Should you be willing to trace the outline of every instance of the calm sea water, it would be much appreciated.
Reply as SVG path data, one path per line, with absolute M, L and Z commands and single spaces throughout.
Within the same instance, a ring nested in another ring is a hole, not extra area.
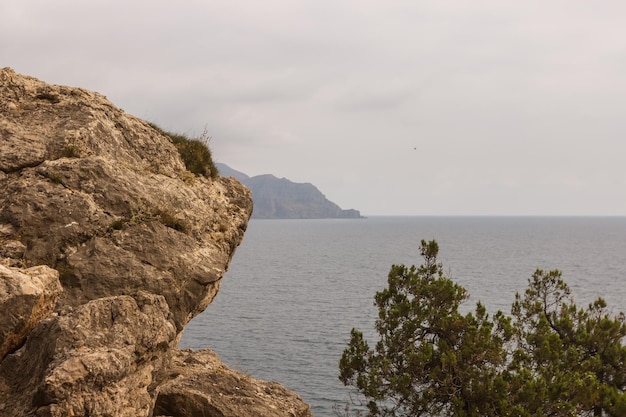
M 602 295 L 615 312 L 626 310 L 626 218 L 446 217 L 375 217 L 361 220 L 252 220 L 227 272 L 216 300 L 204 312 L 189 323 L 180 343 L 181 347 L 209 348 L 217 352 L 225 363 L 256 378 L 279 382 L 298 393 L 310 404 L 315 417 L 334 417 L 333 405 L 346 405 L 352 392 L 338 381 L 338 362 L 353 326 L 363 330 L 372 346 L 374 334 L 372 330 L 376 314 L 373 304 L 374 293 L 385 287 L 387 274 L 392 264 L 421 264 L 418 250 L 421 239 L 436 239 L 440 247 L 440 259 L 449 275 L 468 290 L 471 295 L 469 309 L 480 299 L 492 313 L 500 309 L 508 313 L 516 292 L 524 292 L 528 279 L 537 268 L 561 270 L 580 307 Z

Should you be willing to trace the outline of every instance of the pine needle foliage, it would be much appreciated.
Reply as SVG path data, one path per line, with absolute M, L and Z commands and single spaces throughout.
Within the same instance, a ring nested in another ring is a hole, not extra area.
M 499 311 L 491 317 L 479 301 L 473 312 L 462 314 L 458 308 L 468 299 L 468 291 L 444 275 L 442 264 L 437 261 L 438 243 L 421 241 L 420 253 L 425 262 L 419 266 L 392 265 L 388 278 L 388 287 L 376 293 L 374 303 L 380 313 L 375 325 L 380 340 L 371 348 L 360 330 L 352 329 L 350 340 L 339 362 L 339 378 L 345 385 L 354 387 L 364 399 L 370 416 L 437 416 L 441 417 L 518 416 L 626 416 L 626 320 L 623 313 L 612 317 L 602 297 L 584 309 L 576 307 L 560 272 L 536 270 L 524 295 L 516 294 L 510 317 Z

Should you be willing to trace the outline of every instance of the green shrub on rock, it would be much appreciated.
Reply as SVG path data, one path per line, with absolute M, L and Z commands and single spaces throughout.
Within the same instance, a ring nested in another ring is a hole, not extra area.
M 182 134 L 169 132 L 164 130 L 155 124 L 151 123 L 149 125 L 162 134 L 168 137 L 176 147 L 187 169 L 194 174 L 204 176 L 208 178 L 215 178 L 220 174 L 212 159 L 211 151 L 208 146 L 210 138 L 204 133 L 200 138 L 194 139 Z

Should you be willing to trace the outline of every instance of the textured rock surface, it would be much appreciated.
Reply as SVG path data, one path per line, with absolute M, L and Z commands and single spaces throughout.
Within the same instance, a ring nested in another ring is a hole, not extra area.
M 4 386 L 0 386 L 0 397 L 7 398 L 3 404 L 5 415 L 16 416 L 28 415 L 34 408 L 39 416 L 122 416 L 129 417 L 150 415 L 153 402 L 150 385 L 153 381 L 153 372 L 167 365 L 176 337 L 175 327 L 164 297 L 139 292 L 135 297 L 119 296 L 97 299 L 44 320 L 34 329 L 23 348 L 13 355 L 9 355 L 0 365 L 0 377 L 4 382 Z
M 37 323 L 51 314 L 61 290 L 57 271 L 45 266 L 40 266 L 24 269 L 11 268 L 0 264 L 0 313 L 0 361 L 4 358 L 7 354 L 23 344 L 27 336 Z
M 83 90 L 50 85 L 5 69 L 0 72 L 0 113 L 0 170 L 6 174 L 0 181 L 0 228 L 6 229 L 5 239 L 21 242 L 26 248 L 22 258 L 26 265 L 46 264 L 58 269 L 64 289 L 63 302 L 76 305 L 105 296 L 128 294 L 138 290 L 164 295 L 172 310 L 178 330 L 194 315 L 205 308 L 217 292 L 218 283 L 236 247 L 242 239 L 251 208 L 250 193 L 233 179 L 221 178 L 215 181 L 191 175 L 185 168 L 174 145 L 144 122 L 117 109 L 101 95 Z
M 193 416 L 228 416 L 251 417 L 303 417 L 310 416 L 309 407 L 296 395 L 279 384 L 252 379 L 225 367 L 214 352 L 208 350 L 196 351 L 184 350 L 177 353 L 170 368 L 169 381 L 160 386 L 154 411 L 155 416 L 170 416 L 174 417 Z
M 253 207 L 250 192 L 233 178 L 208 179 L 188 173 L 171 141 L 144 122 L 113 106 L 103 95 L 81 89 L 50 85 L 7 68 L 0 70 L 0 208 L 0 277 L 9 301 L 18 291 L 15 283 L 2 277 L 18 274 L 21 281 L 33 286 L 37 275 L 42 281 L 41 295 L 32 299 L 31 318 L 14 319 L 1 323 L 3 359 L 0 363 L 0 416 L 95 416 L 151 416 L 162 384 L 174 387 L 169 369 L 171 356 L 179 357 L 176 346 L 184 325 L 210 303 L 219 289 L 220 280 L 244 234 Z M 284 399 L 267 397 L 267 406 L 280 408 Z M 44 284 L 41 276 L 56 276 Z M 2 316 L 12 307 L 2 305 Z M 250 384 L 265 384 L 249 378 Z

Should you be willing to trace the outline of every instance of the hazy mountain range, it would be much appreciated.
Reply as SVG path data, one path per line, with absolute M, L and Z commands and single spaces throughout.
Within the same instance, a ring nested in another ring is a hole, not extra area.
M 273 219 L 303 219 L 326 218 L 362 218 L 360 211 L 353 209 L 342 209 L 336 204 L 328 199 L 313 185 L 309 183 L 295 183 L 285 178 L 279 178 L 270 174 L 260 175 L 251 177 L 222 163 L 215 163 L 221 176 L 232 176 L 250 189 L 253 196 L 254 207 L 252 218 Z

